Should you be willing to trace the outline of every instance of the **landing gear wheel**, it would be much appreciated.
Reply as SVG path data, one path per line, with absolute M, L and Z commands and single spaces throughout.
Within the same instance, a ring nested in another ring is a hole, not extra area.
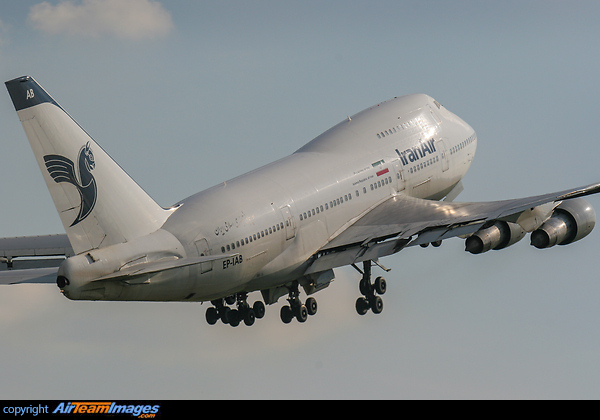
M 266 310 L 265 307 L 264 303 L 260 301 L 256 301 L 253 305 L 253 310 L 257 319 L 262 319 L 265 315 Z
M 209 307 L 206 312 L 206 320 L 209 325 L 214 325 L 220 318 L 217 308 L 213 307 Z
M 361 294 L 366 296 L 367 295 L 371 292 L 371 288 L 370 279 L 368 278 L 364 278 L 360 280 L 359 285 L 359 290 Z
M 359 315 L 364 315 L 368 312 L 369 308 L 369 305 L 365 297 L 361 297 L 357 299 L 356 304 L 356 310 Z
M 312 316 L 316 314 L 317 312 L 317 302 L 315 298 L 311 297 L 309 297 L 306 301 L 305 305 L 307 309 L 308 313 L 308 315 Z
M 221 320 L 224 324 L 228 324 L 230 322 L 230 318 L 231 308 L 227 307 L 223 307 L 220 316 Z
M 375 296 L 372 302 L 371 303 L 371 307 L 372 311 L 376 314 L 380 314 L 383 310 L 383 299 L 379 296 Z
M 246 326 L 250 326 L 253 325 L 256 319 L 255 313 L 254 310 L 249 308 L 250 309 L 247 309 L 244 315 L 244 319 L 243 319 Z
M 297 322 L 303 323 L 307 320 L 308 316 L 308 311 L 306 306 L 305 305 L 301 305 L 301 306 L 297 308 L 296 313 L 296 319 L 299 321 Z
M 374 284 L 375 291 L 380 295 L 386 294 L 385 293 L 387 289 L 387 285 L 386 280 L 382 277 L 377 277 Z
M 292 310 L 290 306 L 283 306 L 280 311 L 280 316 L 283 323 L 288 324 L 292 321 L 294 315 Z
M 240 323 L 241 319 L 239 311 L 236 309 L 234 309 L 230 311 L 229 316 L 229 324 L 233 327 L 237 327 Z

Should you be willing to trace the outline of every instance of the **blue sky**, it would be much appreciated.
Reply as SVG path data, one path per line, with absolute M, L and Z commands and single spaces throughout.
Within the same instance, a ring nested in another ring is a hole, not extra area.
M 155 200 L 165 207 L 196 192 L 289 154 L 345 117 L 391 97 L 418 92 L 430 94 L 474 127 L 479 137 L 478 151 L 459 201 L 495 200 L 545 193 L 600 181 L 597 161 L 600 151 L 596 122 L 599 109 L 600 40 L 599 2 L 521 1 L 308 1 L 296 2 L 97 0 L 65 2 L 20 1 L 0 5 L 0 75 L 4 81 L 26 74 L 34 76 Z M 528 246 L 528 238 L 506 250 L 475 256 L 465 253 L 461 239 L 446 241 L 440 249 L 410 249 L 381 261 L 391 269 L 383 314 L 360 317 L 354 311 L 359 276 L 351 269 L 340 269 L 332 286 L 316 295 L 320 312 L 304 324 L 282 325 L 278 315 L 280 304 L 267 308 L 267 317 L 250 328 L 207 325 L 204 321 L 205 304 L 70 302 L 53 286 L 14 286 L 0 289 L 0 394 L 5 398 L 344 398 L 598 398 L 600 394 L 600 347 L 597 261 L 600 237 L 596 231 L 578 244 L 541 251 Z M 62 227 L 7 93 L 0 102 L 0 194 L 1 236 L 61 233 Z M 593 196 L 589 201 L 599 209 L 600 200 Z

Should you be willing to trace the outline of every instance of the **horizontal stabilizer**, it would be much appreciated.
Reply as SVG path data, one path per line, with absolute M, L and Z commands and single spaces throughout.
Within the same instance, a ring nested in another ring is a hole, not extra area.
M 56 283 L 58 267 L 53 268 L 43 268 L 19 270 L 14 270 L 0 271 L 0 285 L 27 284 L 25 283 L 42 284 L 54 284 Z
M 0 238 L 0 256 L 9 259 L 21 257 L 39 257 L 60 256 L 69 257 L 75 255 L 68 239 L 67 235 L 60 234 L 50 235 L 31 236 L 4 238 Z

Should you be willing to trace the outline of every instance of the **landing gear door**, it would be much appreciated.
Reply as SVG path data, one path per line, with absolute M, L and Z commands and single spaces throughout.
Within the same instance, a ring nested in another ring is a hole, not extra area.
M 289 240 L 294 238 L 296 229 L 294 219 L 292 215 L 291 209 L 289 205 L 282 207 L 280 209 L 283 218 L 286 235 L 286 239 Z

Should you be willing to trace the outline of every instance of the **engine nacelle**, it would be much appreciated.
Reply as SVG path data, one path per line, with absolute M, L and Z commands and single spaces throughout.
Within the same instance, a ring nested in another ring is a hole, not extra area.
M 596 217 L 593 207 L 585 200 L 580 198 L 563 201 L 555 210 L 551 217 L 538 229 L 531 233 L 531 244 L 537 248 L 541 249 L 551 247 L 555 245 L 565 245 L 580 240 L 589 234 L 593 229 L 595 225 Z
M 521 240 L 525 236 L 525 232 L 519 224 L 498 220 L 491 223 L 486 223 L 482 228 L 466 239 L 465 245 L 467 251 L 473 254 L 478 254 L 489 251 L 491 249 L 497 250 L 505 248 Z

